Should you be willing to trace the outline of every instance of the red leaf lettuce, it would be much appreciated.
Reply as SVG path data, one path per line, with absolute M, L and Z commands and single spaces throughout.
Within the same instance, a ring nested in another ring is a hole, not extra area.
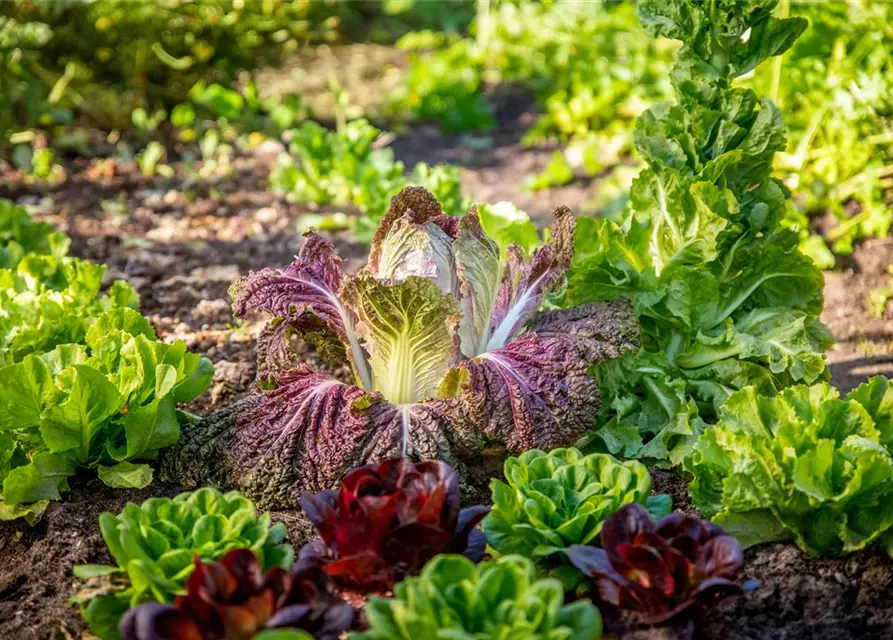
M 195 568 L 186 585 L 186 595 L 177 597 L 175 606 L 152 602 L 139 605 L 125 614 L 120 623 L 120 633 L 124 640 L 247 640 L 263 629 L 278 628 L 301 629 L 321 640 L 335 640 L 354 623 L 355 613 L 353 607 L 336 596 L 330 579 L 313 560 L 300 560 L 291 572 L 275 567 L 263 574 L 254 552 L 246 549 L 235 549 L 226 554 L 219 563 L 204 563 L 196 557 Z
M 413 462 L 405 458 L 392 458 L 380 464 L 357 468 L 347 475 L 339 490 L 304 494 L 300 504 L 322 538 L 304 546 L 300 552 L 301 558 L 315 558 L 321 561 L 326 572 L 342 585 L 367 591 L 386 590 L 407 575 L 416 575 L 428 560 L 441 553 L 461 554 L 476 562 L 482 559 L 486 545 L 485 535 L 475 528 L 490 509 L 481 505 L 460 510 L 460 493 L 458 476 L 450 466 L 440 461 Z
M 739 584 L 738 578 L 744 562 L 743 550 L 738 541 L 711 523 L 675 512 L 654 523 L 645 507 L 630 502 L 605 520 L 601 536 L 602 548 L 580 545 L 571 546 L 568 551 L 571 562 L 594 581 L 598 600 L 630 612 L 642 623 L 653 625 L 666 623 L 684 614 L 691 614 L 694 608 L 704 608 L 741 595 L 755 587 L 755 583 Z

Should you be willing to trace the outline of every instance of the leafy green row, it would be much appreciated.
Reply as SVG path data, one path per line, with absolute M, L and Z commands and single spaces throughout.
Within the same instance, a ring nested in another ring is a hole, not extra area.
M 472 25 L 476 37 L 448 38 L 428 32 L 408 34 L 398 45 L 409 52 L 410 68 L 390 104 L 391 115 L 438 121 L 446 131 L 488 131 L 496 124 L 482 93 L 485 85 L 499 82 L 523 84 L 534 90 L 542 112 L 524 138 L 527 144 L 558 142 L 569 145 L 564 152 L 557 152 L 544 173 L 528 181 L 528 186 L 536 189 L 570 182 L 576 169 L 594 175 L 610 164 L 616 164 L 630 148 L 632 122 L 648 103 L 669 96 L 671 90 L 667 75 L 672 45 L 644 37 L 632 4 L 603 2 L 591 3 L 550 1 L 481 3 L 487 7 Z
M 89 3 L 45 4 L 16 0 L 0 4 L 0 78 L 5 89 L 0 98 L 0 146 L 6 145 L 9 132 L 35 127 L 53 130 L 55 126 L 69 126 L 77 119 L 115 128 L 127 127 L 133 108 L 169 108 L 183 100 L 190 88 L 201 80 L 232 85 L 240 71 L 279 62 L 284 54 L 304 44 L 334 42 L 348 34 L 369 33 L 370 18 L 383 18 L 384 9 L 371 4 L 361 8 L 339 3 L 285 2 L 241 3 L 224 0 L 135 5 L 121 0 L 101 0 Z M 407 28 L 393 24 L 398 35 Z
M 415 164 L 410 178 L 404 177 L 404 163 L 395 160 L 393 150 L 376 144 L 383 133 L 363 118 L 346 123 L 341 130 L 330 130 L 312 121 L 307 121 L 286 134 L 289 138 L 288 153 L 280 154 L 270 178 L 271 186 L 297 201 L 317 204 L 356 207 L 362 216 L 350 219 L 352 231 L 362 241 L 370 241 L 379 221 L 384 217 L 392 196 L 408 184 L 423 186 L 433 193 L 449 215 L 466 211 L 468 204 L 462 196 L 458 168 L 442 165 L 431 167 L 424 163 Z
M 21 361 L 26 355 L 46 353 L 61 344 L 82 342 L 93 318 L 113 309 L 127 307 L 138 308 L 139 294 L 123 281 L 116 281 L 104 295 L 100 295 L 105 267 L 66 256 L 71 240 L 47 223 L 32 221 L 25 209 L 8 200 L 0 200 L 0 366 Z
M 36 254 L 60 258 L 66 255 L 70 244 L 70 239 L 46 222 L 34 222 L 23 208 L 8 200 L 0 199 L 0 269 L 15 269 L 26 254 Z
M 210 640 L 224 637 L 261 638 L 272 629 L 291 639 L 302 629 L 323 640 L 333 640 L 355 624 L 354 611 L 335 594 L 336 587 L 371 594 L 394 590 L 391 597 L 372 596 L 365 607 L 367 630 L 350 637 L 366 640 L 435 637 L 500 639 L 595 640 L 601 636 L 602 618 L 593 603 L 606 603 L 626 611 L 631 621 L 649 625 L 675 623 L 722 600 L 741 596 L 755 585 L 738 581 L 744 554 L 738 541 L 708 522 L 670 512 L 666 495 L 649 500 L 650 476 L 640 462 L 619 462 L 604 453 L 585 456 L 572 448 L 547 452 L 531 451 L 505 462 L 508 485 L 493 481 L 494 506 L 483 527 L 487 538 L 474 528 L 488 510 L 484 505 L 461 509 L 458 475 L 447 463 L 394 458 L 350 470 L 338 489 L 304 494 L 300 504 L 321 537 L 301 547 L 289 580 L 287 571 L 295 554 L 283 541 L 284 525 L 270 526 L 269 515 L 259 517 L 250 501 L 234 491 L 223 495 L 211 488 L 126 506 L 120 515 L 102 514 L 99 527 L 116 565 L 80 565 L 74 574 L 88 581 L 74 598 L 93 632 L 105 640 L 188 640 L 196 627 Z M 586 598 L 567 604 L 565 594 L 588 583 L 593 587 Z M 543 571 L 557 567 L 544 561 L 561 553 L 561 568 L 544 578 Z M 481 564 L 487 542 L 497 558 Z M 647 501 L 657 520 L 641 505 Z
M 108 311 L 121 308 L 137 308 L 139 303 L 138 294 L 123 281 L 116 281 L 105 294 L 100 295 L 104 266 L 73 258 L 61 258 L 31 254 L 22 258 L 16 269 L 0 269 L 0 366 L 21 361 L 27 355 L 44 353 L 61 344 L 82 342 L 93 319 Z
M 68 486 L 68 479 L 80 467 L 94 468 L 105 483 L 114 487 L 145 487 L 152 481 L 151 467 L 133 461 L 154 459 L 159 449 L 177 442 L 181 417 L 175 405 L 200 395 L 209 386 L 214 369 L 208 359 L 187 352 L 183 341 L 169 345 L 158 341 L 150 323 L 132 307 L 139 305 L 136 292 L 124 282 L 115 282 L 104 295 L 100 295 L 104 266 L 64 256 L 70 241 L 46 224 L 32 222 L 23 209 L 0 200 L 0 254 L 9 267 L 0 270 L 0 519 L 34 518 Z
M 886 237 L 893 221 L 889 202 L 893 151 L 893 58 L 882 44 L 893 38 L 893 5 L 881 2 L 849 3 L 816 3 L 783 1 L 779 13 L 807 18 L 811 25 L 785 55 L 756 70 L 746 84 L 767 95 L 782 109 L 789 134 L 787 149 L 779 157 L 776 169 L 794 195 L 790 223 L 799 228 L 804 240 L 803 248 L 826 269 L 834 265 L 834 258 L 819 236 L 809 236 L 808 214 L 831 211 L 838 224 L 823 233 L 835 254 L 851 254 L 855 242 L 864 237 Z

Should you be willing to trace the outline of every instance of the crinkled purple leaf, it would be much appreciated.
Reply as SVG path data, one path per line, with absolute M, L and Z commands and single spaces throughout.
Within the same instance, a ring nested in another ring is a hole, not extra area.
M 533 319 L 530 331 L 501 348 L 454 366 L 441 388 L 444 395 L 458 397 L 474 408 L 470 413 L 478 427 L 514 452 L 537 448 L 548 449 L 571 444 L 590 426 L 601 400 L 595 379 L 588 374 L 590 364 L 617 357 L 638 347 L 638 325 L 628 303 L 594 303 L 571 309 L 544 313 Z
M 359 457 L 360 463 L 383 459 L 395 453 L 422 459 L 442 459 L 457 467 L 456 452 L 479 448 L 480 444 L 469 424 L 470 419 L 460 399 L 434 398 L 421 403 L 396 406 L 388 403 L 378 394 L 372 394 L 363 400 L 363 409 L 370 425 L 370 432 Z
M 168 474 L 190 484 L 216 484 L 238 489 L 262 502 L 269 504 L 295 504 L 302 488 L 327 488 L 334 485 L 353 464 L 357 449 L 368 437 L 368 421 L 350 410 L 353 403 L 368 394 L 361 389 L 312 370 L 305 364 L 288 373 L 276 377 L 278 387 L 249 398 L 233 411 L 216 414 L 184 430 L 181 441 L 165 462 Z
M 392 201 L 390 210 L 375 236 L 368 266 L 370 271 L 376 278 L 401 281 L 411 276 L 420 276 L 435 281 L 443 292 L 458 296 L 459 285 L 453 248 L 453 244 L 458 231 L 458 219 L 444 215 L 432 195 L 423 189 L 407 188 L 398 194 Z
M 451 240 L 457 238 L 459 227 L 459 219 L 444 214 L 440 205 L 431 193 L 422 187 L 407 187 L 392 198 L 388 212 L 382 220 L 373 238 L 367 267 L 376 275 L 386 266 L 382 263 L 387 239 L 397 221 L 403 220 L 413 225 L 425 225 L 430 222 Z M 379 277 L 393 277 L 385 273 Z
M 365 392 L 357 387 L 345 384 L 302 365 L 290 373 L 277 376 L 278 388 L 250 396 L 228 409 L 215 413 L 196 424 L 184 426 L 180 442 L 162 460 L 163 476 L 189 486 L 213 485 L 239 489 L 258 502 L 268 506 L 295 506 L 302 491 L 319 491 L 337 486 L 348 469 L 405 453 L 417 458 L 446 460 L 462 470 L 461 456 L 479 454 L 482 444 L 464 400 L 457 398 L 434 398 L 422 403 L 399 406 L 388 404 L 380 394 Z
M 545 296 L 561 284 L 573 258 L 575 218 L 568 207 L 560 207 L 554 211 L 554 221 L 549 242 L 531 253 L 528 259 L 519 247 L 512 245 L 507 250 L 507 257 L 489 328 L 490 335 L 486 346 L 487 352 L 501 348 L 520 332 L 530 315 L 540 307 Z
M 242 316 L 251 311 L 263 311 L 288 320 L 299 332 L 306 329 L 306 315 L 313 315 L 323 320 L 331 331 L 347 345 L 358 377 L 365 388 L 371 389 L 371 378 L 365 356 L 357 338 L 355 329 L 356 317 L 354 311 L 344 304 L 339 295 L 339 290 L 344 279 L 341 268 L 341 260 L 335 253 L 332 244 L 312 231 L 305 233 L 305 241 L 296 259 L 288 266 L 281 269 L 268 268 L 252 273 L 232 287 L 231 294 L 234 300 L 233 308 L 235 316 Z

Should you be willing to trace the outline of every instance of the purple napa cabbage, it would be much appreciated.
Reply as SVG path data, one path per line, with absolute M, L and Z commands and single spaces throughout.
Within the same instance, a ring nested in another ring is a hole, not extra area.
M 164 460 L 164 475 L 187 485 L 218 484 L 239 489 L 267 506 L 295 506 L 302 492 L 333 488 L 349 469 L 397 455 L 446 460 L 460 472 L 479 468 L 483 452 L 519 453 L 531 448 L 548 449 L 572 444 L 590 424 L 600 404 L 600 393 L 588 371 L 592 364 L 615 358 L 638 347 L 638 323 L 626 302 L 594 303 L 566 310 L 538 312 L 546 297 L 562 285 L 573 254 L 574 217 L 567 208 L 557 209 L 549 241 L 529 254 L 510 245 L 503 260 L 498 247 L 483 231 L 475 209 L 461 219 L 444 215 L 437 201 L 423 188 L 409 187 L 396 196 L 374 239 L 368 264 L 355 276 L 345 274 L 330 242 L 310 232 L 298 257 L 286 268 L 255 271 L 232 288 L 236 316 L 259 311 L 274 316 L 257 345 L 265 389 L 185 429 L 179 445 Z M 339 380 L 295 362 L 288 345 L 296 336 L 314 343 L 321 354 L 351 365 L 353 380 Z

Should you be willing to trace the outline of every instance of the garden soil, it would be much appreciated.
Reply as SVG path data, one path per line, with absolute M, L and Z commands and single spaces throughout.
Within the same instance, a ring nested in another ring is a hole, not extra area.
M 248 270 L 288 263 L 300 246 L 299 224 L 310 211 L 268 191 L 265 180 L 275 148 L 235 158 L 233 175 L 191 183 L 176 163 L 179 179 L 144 178 L 132 162 L 74 160 L 66 163 L 69 180 L 55 188 L 28 185 L 7 166 L 0 195 L 31 206 L 37 217 L 56 224 L 73 238 L 73 255 L 109 264 L 107 279 L 126 278 L 142 295 L 142 308 L 163 340 L 184 339 L 190 348 L 214 360 L 216 371 L 210 391 L 185 408 L 201 416 L 229 404 L 250 392 L 255 372 L 254 342 L 260 322 L 234 323 L 227 294 L 230 283 Z M 620 638 L 712 638 L 726 640 L 893 638 L 893 563 L 885 556 L 868 552 L 841 559 L 813 559 L 791 545 L 776 544 L 747 551 L 746 574 L 762 583 L 754 593 L 692 629 L 618 631 L 618 621 L 607 615 L 609 632 Z M 157 482 L 144 491 L 110 490 L 88 473 L 74 478 L 64 500 L 52 504 L 33 528 L 21 522 L 0 523 L 0 640 L 89 637 L 76 609 L 67 603 L 77 584 L 70 571 L 74 564 L 110 562 L 96 523 L 101 512 L 118 512 L 128 500 L 138 502 L 152 495 L 175 495 L 181 488 Z M 466 192 L 483 201 L 511 200 L 529 212 L 539 224 L 548 224 L 550 208 L 563 203 L 583 212 L 593 184 L 582 182 L 536 194 L 525 193 L 520 186 L 527 175 L 545 167 L 552 150 L 523 148 L 518 142 L 525 120 L 533 116 L 522 111 L 508 115 L 513 123 L 484 141 L 442 137 L 434 129 L 420 128 L 393 142 L 397 156 L 403 160 L 460 163 Z M 893 239 L 865 242 L 839 271 L 826 273 L 826 306 L 823 318 L 839 342 L 829 355 L 833 382 L 846 390 L 875 374 L 893 375 L 893 324 L 888 316 L 875 320 L 865 310 L 865 293 L 887 282 L 886 266 L 893 262 Z M 682 480 L 668 472 L 654 470 L 654 491 L 672 494 L 677 507 L 692 513 Z M 353 241 L 346 232 L 335 232 L 331 238 L 350 269 L 359 268 L 367 250 Z M 294 545 L 307 538 L 307 525 L 298 512 L 278 512 L 274 517 L 287 523 Z

